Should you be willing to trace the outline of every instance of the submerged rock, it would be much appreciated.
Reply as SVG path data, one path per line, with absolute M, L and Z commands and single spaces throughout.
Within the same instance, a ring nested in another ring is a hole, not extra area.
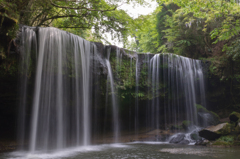
M 175 134 L 177 135 L 173 136 L 169 143 L 179 143 L 184 140 L 185 136 L 185 134 Z
M 227 125 L 229 124 L 227 123 L 222 123 L 224 124 L 219 124 L 215 126 L 213 126 L 203 129 L 200 131 L 199 132 L 199 136 L 204 138 L 208 140 L 215 140 L 221 137 L 221 135 L 226 133 L 226 129 L 225 131 Z
M 240 113 L 234 112 L 232 112 L 229 116 L 230 121 L 237 122 L 240 118 Z

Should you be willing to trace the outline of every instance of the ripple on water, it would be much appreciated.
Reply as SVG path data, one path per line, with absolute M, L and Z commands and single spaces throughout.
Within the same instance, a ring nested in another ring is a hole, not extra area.
M 167 152 L 171 154 L 178 154 L 191 155 L 204 156 L 215 157 L 213 158 L 217 157 L 224 156 L 224 154 L 227 153 L 221 150 L 223 149 L 219 149 L 203 148 L 198 148 L 195 147 L 191 148 L 164 148 L 159 151 L 162 152 Z
M 155 144 L 157 143 L 150 144 L 149 141 L 147 144 L 145 143 L 117 144 L 108 144 L 92 146 L 76 147 L 78 148 L 67 149 L 60 151 L 51 152 L 47 153 L 36 152 L 35 154 L 31 154 L 26 152 L 17 152 L 2 154 L 0 155 L 0 159 L 60 159 L 128 159 L 132 158 L 143 159 L 199 159 L 237 159 L 240 155 L 240 150 L 237 148 L 214 148 L 195 146 L 184 145 L 162 144 Z

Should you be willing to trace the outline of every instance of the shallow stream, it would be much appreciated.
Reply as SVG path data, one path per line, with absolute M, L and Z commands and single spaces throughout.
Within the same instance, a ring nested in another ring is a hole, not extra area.
M 17 159 L 134 159 L 132 158 L 141 159 L 238 159 L 240 155 L 240 148 L 211 148 L 202 146 L 184 145 L 169 144 L 165 143 L 153 142 L 137 142 L 139 143 L 115 144 L 108 144 L 91 146 L 74 148 L 55 152 L 41 153 L 30 154 L 26 152 L 16 152 L 1 154 L 0 159 L 10 159 L 8 158 Z

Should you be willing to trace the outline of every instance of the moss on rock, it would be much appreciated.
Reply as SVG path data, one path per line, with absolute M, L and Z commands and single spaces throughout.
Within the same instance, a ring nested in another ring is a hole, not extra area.
M 236 134 L 240 134 L 240 122 L 238 122 L 236 127 L 235 130 Z M 239 135 L 239 139 L 240 141 L 240 137 Z
M 182 127 L 184 130 L 188 130 L 188 127 L 192 124 L 191 121 L 185 120 L 182 122 Z
M 229 116 L 230 121 L 237 122 L 240 118 L 240 113 L 236 112 L 232 112 Z
M 206 108 L 199 104 L 196 104 L 195 106 L 197 110 L 199 123 L 200 125 L 205 127 L 208 126 L 212 125 L 216 125 L 220 123 L 220 119 L 218 115 L 215 113 L 206 109 Z
M 216 133 L 217 133 L 224 136 L 224 135 L 228 135 L 234 131 L 235 129 L 235 128 L 234 124 L 233 124 L 228 123 L 224 125 L 222 129 L 218 130 Z

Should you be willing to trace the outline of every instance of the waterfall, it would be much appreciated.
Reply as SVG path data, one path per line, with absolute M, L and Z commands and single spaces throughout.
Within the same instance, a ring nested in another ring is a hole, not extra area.
M 36 59 L 37 47 L 37 39 L 35 31 L 32 30 L 34 29 L 26 28 L 22 28 L 22 46 L 23 46 L 22 50 L 20 66 L 19 65 L 21 77 L 19 81 L 20 88 L 19 89 L 20 102 L 19 106 L 20 105 L 18 121 L 18 131 L 19 129 L 18 136 L 19 142 L 21 146 L 21 149 L 23 149 L 23 145 L 25 145 L 25 141 L 28 135 L 28 134 L 25 129 L 26 124 L 27 120 L 25 118 L 26 114 L 27 96 L 29 91 L 27 86 L 29 83 L 28 78 L 30 71 L 30 67 L 33 67 L 33 59 Z M 35 52 L 33 53 L 35 54 L 31 54 L 31 51 Z
M 112 110 L 113 120 L 114 142 L 118 142 L 119 132 L 119 124 L 118 107 L 116 97 L 116 92 L 114 84 L 113 76 L 110 62 L 109 59 L 110 61 L 110 53 L 111 49 L 110 47 L 107 51 L 106 66 L 107 64 L 108 74 L 108 83 L 110 83 L 111 94 Z M 117 65 L 118 63 L 119 62 L 120 62 L 119 58 L 117 58 Z M 119 51 L 117 51 L 117 55 L 118 55 L 119 55 Z M 118 57 L 120 56 L 118 56 L 116 56 Z M 108 94 L 107 95 L 108 97 Z
M 137 55 L 136 61 L 136 65 L 135 78 L 136 82 L 135 87 L 135 135 L 138 136 L 139 122 L 138 102 L 138 98 L 139 92 L 138 87 L 139 89 L 139 66 L 138 57 Z
M 142 130 L 148 131 L 156 129 L 158 130 L 167 130 L 172 125 L 178 125 L 184 120 L 190 121 L 192 125 L 198 125 L 196 104 L 200 104 L 206 108 L 204 81 L 204 75 L 202 70 L 201 61 L 188 58 L 177 55 L 164 53 L 158 54 L 145 54 L 127 53 L 123 49 L 113 46 L 99 47 L 97 43 L 92 43 L 70 33 L 54 28 L 38 28 L 22 27 L 22 46 L 20 70 L 20 92 L 18 136 L 20 145 L 26 145 L 29 152 L 34 153 L 38 151 L 60 150 L 70 147 L 86 146 L 101 138 L 98 136 L 111 137 L 113 142 L 119 142 L 123 134 L 132 133 L 137 138 Z
M 148 80 L 152 81 L 151 82 L 152 97 L 151 104 L 151 111 L 149 112 L 152 116 L 151 124 L 155 124 L 154 128 L 159 128 L 159 121 L 158 117 L 162 114 L 159 108 L 162 108 L 165 123 L 163 124 L 166 126 L 170 124 L 176 125 L 181 124 L 177 121 L 187 120 L 196 125 L 198 124 L 197 116 L 196 103 L 196 95 L 201 96 L 201 101 L 200 102 L 204 107 L 206 103 L 205 98 L 204 79 L 201 64 L 199 60 L 195 60 L 188 58 L 172 54 L 155 54 L 150 61 L 150 75 Z M 184 116 L 180 116 L 180 109 L 184 111 Z M 161 98 L 163 101 L 159 102 Z M 181 98 L 184 97 L 184 100 Z M 153 120 L 156 119 L 156 121 Z
M 32 105 L 29 147 L 30 151 L 34 152 L 39 149 L 43 150 L 54 149 L 61 149 L 70 146 L 88 145 L 90 141 L 90 117 L 89 113 L 90 87 L 89 76 L 90 60 L 90 42 L 87 41 L 75 35 L 53 28 L 38 28 L 37 35 L 38 33 L 38 46 L 36 62 L 37 63 Z M 28 32 L 35 32 L 29 28 L 25 28 L 24 34 L 28 34 Z M 29 56 L 30 51 L 25 51 L 24 58 Z M 24 47 L 28 50 L 32 48 L 25 46 Z M 37 36 L 34 34 L 25 36 L 30 36 Z M 25 45 L 31 45 L 30 41 Z M 70 108 L 69 103 L 73 103 Z M 67 77 L 71 75 L 71 79 Z

